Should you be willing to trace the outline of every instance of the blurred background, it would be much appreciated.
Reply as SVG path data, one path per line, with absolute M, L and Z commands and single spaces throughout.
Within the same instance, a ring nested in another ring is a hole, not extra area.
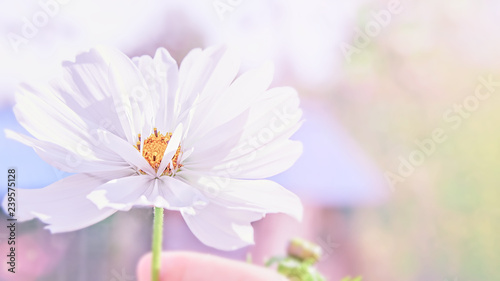
M 284 255 L 287 241 L 294 236 L 304 237 L 320 245 L 325 253 L 317 267 L 330 280 L 338 280 L 347 275 L 362 275 L 366 281 L 445 281 L 500 280 L 500 244 L 498 237 L 500 230 L 500 177 L 497 171 L 500 155 L 500 32 L 500 2 L 491 0 L 400 0 L 309 1 L 289 0 L 161 0 L 131 1 L 32 0 L 28 1 L 2 1 L 0 12 L 0 110 L 2 127 L 23 132 L 12 113 L 15 89 L 20 82 L 36 83 L 57 75 L 61 61 L 73 59 L 76 54 L 99 44 L 115 46 L 131 57 L 144 54 L 153 55 L 158 46 L 167 48 L 179 63 L 191 48 L 222 44 L 233 46 L 243 59 L 242 71 L 272 60 L 276 66 L 274 86 L 291 85 L 300 92 L 306 122 L 294 138 L 304 142 L 304 153 L 294 167 L 273 179 L 300 195 L 305 206 L 305 217 L 302 224 L 282 215 L 270 215 L 255 224 L 256 245 L 233 252 L 216 251 L 201 244 L 190 232 L 178 212 L 166 212 L 164 240 L 166 249 L 200 251 L 243 261 L 249 252 L 255 263 L 261 264 L 272 255 Z M 51 235 L 38 220 L 24 223 L 18 226 L 18 271 L 13 279 L 1 261 L 0 280 L 45 281 L 74 280 L 133 281 L 138 259 L 150 250 L 152 209 L 134 209 L 129 212 L 119 212 L 102 222 L 80 231 Z M 69 175 L 47 165 L 29 148 L 8 139 L 0 135 L 1 169 L 16 168 L 19 188 L 40 188 Z M 0 227 L 0 251 L 3 260 L 7 252 L 6 228 Z M 5 187 L 0 190 L 2 198 L 6 191 Z M 0 220 L 7 224 L 3 213 Z

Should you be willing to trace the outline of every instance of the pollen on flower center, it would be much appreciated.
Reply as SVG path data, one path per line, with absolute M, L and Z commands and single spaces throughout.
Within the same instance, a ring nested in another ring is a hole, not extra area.
M 172 136 L 172 132 L 168 132 L 164 135 L 158 132 L 156 127 L 153 132 L 148 138 L 144 140 L 142 154 L 143 156 L 153 168 L 157 171 L 160 165 L 165 151 L 170 140 Z M 182 165 L 178 163 L 178 160 L 181 149 L 180 145 L 175 154 L 171 160 L 171 163 L 169 163 L 162 174 L 164 175 L 172 173 L 172 169 L 179 169 Z M 135 147 L 140 151 L 141 147 L 141 136 L 139 133 L 137 143 Z M 171 166 L 173 163 L 173 168 Z

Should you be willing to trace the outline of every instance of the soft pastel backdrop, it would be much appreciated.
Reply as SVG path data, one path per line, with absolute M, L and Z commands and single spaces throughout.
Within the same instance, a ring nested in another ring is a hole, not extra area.
M 274 179 L 300 195 L 306 208 L 304 221 L 300 224 L 285 216 L 271 215 L 256 223 L 256 245 L 236 252 L 221 252 L 205 247 L 191 234 L 177 212 L 166 212 L 165 248 L 207 252 L 243 261 L 249 252 L 257 264 L 269 256 L 283 254 L 287 240 L 297 234 L 321 245 L 325 254 L 318 266 L 330 280 L 338 280 L 347 275 L 363 275 L 366 281 L 445 281 L 500 280 L 500 241 L 499 173 L 500 145 L 500 84 L 494 85 L 490 97 L 479 101 L 454 123 L 445 117 L 457 117 L 456 106 L 473 100 L 481 78 L 500 81 L 500 32 L 500 6 L 498 1 L 366 0 L 348 1 L 250 0 L 131 1 L 32 0 L 20 2 L 5 1 L 0 4 L 0 115 L 2 127 L 22 131 L 12 114 L 15 89 L 20 82 L 40 83 L 56 75 L 61 61 L 72 59 L 75 54 L 98 44 L 115 46 L 130 56 L 153 54 L 157 47 L 166 47 L 179 63 L 191 48 L 225 43 L 237 49 L 243 60 L 243 70 L 270 60 L 276 63 L 275 85 L 291 85 L 300 91 L 306 123 L 293 138 L 304 141 L 304 154 L 294 167 Z M 2 257 L 0 280 L 81 281 L 135 281 L 135 266 L 140 256 L 150 250 L 152 210 L 135 209 L 129 212 L 121 212 L 92 227 L 71 233 L 50 235 L 37 220 L 18 226 L 18 272 L 13 280 Z M 1 169 L 16 167 L 20 188 L 40 188 L 68 175 L 47 165 L 30 149 L 5 138 L 3 133 L 0 137 Z M 431 138 L 435 129 L 442 129 L 446 138 L 423 157 L 411 174 L 402 176 L 394 186 L 385 179 L 387 173 L 397 174 L 402 160 L 418 154 L 418 143 Z M 7 248 L 5 227 L 0 227 L 0 255 L 5 256 Z M 27 31 L 34 20 L 40 25 Z M 3 213 L 0 220 L 6 225 L 6 217 Z

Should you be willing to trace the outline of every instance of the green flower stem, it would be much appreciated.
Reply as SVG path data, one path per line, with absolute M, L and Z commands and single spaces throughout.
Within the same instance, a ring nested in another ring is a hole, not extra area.
M 152 252 L 152 281 L 159 281 L 161 261 L 162 244 L 163 226 L 163 219 L 164 215 L 163 212 L 163 208 L 155 207 L 154 210 L 154 224 L 153 229 Z

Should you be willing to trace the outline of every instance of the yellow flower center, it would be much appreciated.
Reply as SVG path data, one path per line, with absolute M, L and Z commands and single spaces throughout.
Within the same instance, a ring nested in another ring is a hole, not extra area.
M 143 150 L 142 155 L 148 162 L 151 166 L 153 168 L 157 171 L 161 163 L 165 151 L 170 140 L 172 136 L 172 133 L 168 132 L 164 135 L 160 133 L 158 133 L 157 128 L 154 128 L 154 133 L 144 140 L 143 146 Z M 177 169 L 183 166 L 177 162 L 178 160 L 181 149 L 180 144 L 175 154 L 171 160 L 171 163 L 173 164 L 173 168 L 170 166 L 171 164 L 169 163 L 161 175 L 171 174 L 172 170 L 173 169 Z M 137 143 L 135 147 L 140 151 L 141 140 L 141 136 L 139 133 Z

